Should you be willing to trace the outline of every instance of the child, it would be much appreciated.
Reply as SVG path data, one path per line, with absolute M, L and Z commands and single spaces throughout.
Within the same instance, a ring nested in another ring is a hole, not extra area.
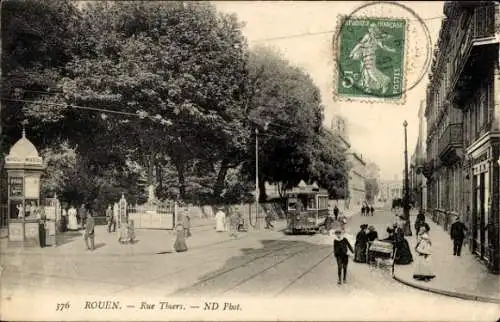
M 335 229 L 335 236 L 333 245 L 334 249 L 334 255 L 336 259 L 338 268 L 338 284 L 340 285 L 343 281 L 345 285 L 346 279 L 348 260 L 348 249 L 354 254 L 354 250 L 348 240 L 344 237 L 341 229 Z M 342 271 L 343 273 L 343 279 L 342 278 Z

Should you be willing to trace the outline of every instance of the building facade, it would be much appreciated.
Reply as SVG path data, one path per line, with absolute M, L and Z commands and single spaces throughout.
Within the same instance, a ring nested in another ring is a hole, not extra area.
M 409 183 L 411 200 L 417 209 L 427 209 L 427 184 L 426 179 L 423 173 L 426 151 L 425 153 L 426 145 L 426 136 L 424 115 L 425 109 L 425 101 L 422 101 L 419 108 L 418 115 L 418 137 L 414 152 L 411 157 L 409 173 Z
M 332 120 L 331 125 L 331 131 L 339 136 L 347 151 L 349 167 L 350 169 L 346 181 L 349 193 L 345 201 L 345 208 L 349 209 L 353 207 L 361 207 L 362 203 L 366 200 L 365 184 L 366 176 L 366 162 L 361 155 L 353 150 L 348 139 L 347 120 L 339 115 L 335 115 Z
M 455 214 L 462 216 L 471 233 L 469 246 L 474 253 L 485 262 L 492 272 L 499 273 L 499 243 L 500 173 L 499 169 L 500 145 L 500 88 L 499 55 L 500 23 L 499 4 L 493 1 L 461 2 L 446 1 L 444 7 L 445 18 L 442 23 L 431 71 L 427 93 L 425 115 L 427 122 L 427 157 L 423 172 L 428 180 L 428 208 L 434 220 L 448 230 Z
M 402 198 L 404 193 L 402 180 L 396 178 L 393 180 L 384 180 L 380 181 L 378 201 L 386 206 L 392 206 L 392 200 Z

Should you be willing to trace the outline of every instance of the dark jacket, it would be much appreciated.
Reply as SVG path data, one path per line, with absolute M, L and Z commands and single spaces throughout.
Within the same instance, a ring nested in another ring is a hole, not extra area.
M 334 250 L 334 254 L 336 257 L 341 256 L 347 256 L 348 252 L 348 249 L 352 252 L 354 253 L 354 251 L 348 240 L 345 237 L 341 240 L 334 239 L 334 244 L 333 242 Z
M 465 231 L 467 231 L 466 225 L 461 222 L 456 222 L 452 224 L 451 229 L 451 238 L 454 239 L 464 239 L 465 237 Z
M 367 237 L 368 241 L 373 241 L 377 239 L 378 239 L 378 233 L 375 231 L 370 231 L 367 233 Z
M 339 213 L 339 208 L 336 206 L 335 206 L 333 211 L 335 216 L 337 216 Z

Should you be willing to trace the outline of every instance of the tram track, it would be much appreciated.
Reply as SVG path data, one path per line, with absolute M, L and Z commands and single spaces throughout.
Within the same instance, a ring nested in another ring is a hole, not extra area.
M 226 294 L 227 293 L 256 278 L 260 276 L 270 270 L 301 254 L 303 254 L 308 251 L 312 248 L 317 247 L 317 245 L 309 245 L 300 250 L 289 255 L 277 262 L 261 270 L 254 274 L 253 274 L 239 282 L 235 285 L 231 287 L 224 290 L 220 295 Z M 328 248 L 330 246 L 323 246 L 316 250 Z M 307 271 L 313 270 L 312 269 L 321 263 L 317 263 L 315 266 Z M 325 259 L 329 256 L 327 256 L 321 260 L 322 263 Z
M 172 278 L 178 275 L 187 271 L 195 270 L 199 269 L 199 265 L 209 265 L 220 261 L 219 255 L 213 255 L 214 258 L 209 259 L 205 258 L 201 259 L 199 263 L 194 263 L 186 268 L 185 266 L 163 274 L 160 276 L 150 280 L 145 283 L 152 283 L 156 281 L 164 280 L 166 275 L 168 278 Z M 271 250 L 267 252 L 256 257 L 246 261 L 238 267 L 240 267 L 264 257 L 282 249 L 288 247 L 286 246 Z M 279 243 L 289 236 L 283 236 L 271 241 L 267 246 L 272 246 Z M 199 284 L 201 284 L 205 281 L 201 280 L 188 287 L 195 287 Z M 241 248 L 241 245 L 236 245 L 229 247 L 230 249 L 234 249 Z M 136 287 L 132 286 L 118 291 L 119 292 Z M 228 241 L 234 241 L 233 239 Z M 220 275 L 224 274 L 222 272 Z M 174 294 L 178 291 L 176 290 Z M 206 279 L 208 280 L 212 278 Z
M 284 245 L 286 246 L 276 248 L 252 258 L 253 259 L 247 260 L 242 263 L 219 272 L 214 275 L 204 278 L 198 281 L 190 286 L 180 290 L 175 291 L 172 295 L 174 296 L 179 294 L 185 293 L 185 290 L 194 289 L 203 285 L 208 282 L 213 281 L 220 277 L 231 273 L 250 264 L 255 262 L 260 259 L 267 257 L 285 250 L 296 248 L 296 245 Z M 274 264 L 270 266 L 276 266 L 297 255 L 302 252 L 317 245 L 309 245 L 303 248 L 299 251 L 293 253 L 289 255 L 284 259 L 280 260 L 278 263 L 274 263 Z M 267 267 L 257 273 L 255 277 L 264 271 L 271 269 L 273 267 Z M 281 240 L 288 236 L 284 236 Z M 279 240 L 276 241 L 277 243 Z M 222 292 L 225 293 L 226 291 Z

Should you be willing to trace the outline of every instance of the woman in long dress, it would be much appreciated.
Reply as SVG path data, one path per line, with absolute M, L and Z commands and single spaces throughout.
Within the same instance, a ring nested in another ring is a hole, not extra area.
M 367 246 L 368 240 L 366 232 L 368 225 L 364 224 L 360 226 L 360 230 L 357 235 L 356 237 L 355 248 L 355 254 L 354 261 L 360 263 L 366 263 L 366 258 Z
M 435 277 L 435 275 L 432 266 L 432 244 L 430 238 L 428 234 L 429 229 L 425 226 L 421 226 L 419 233 L 419 240 L 415 248 L 417 255 L 418 255 L 415 267 L 413 278 L 419 280 L 425 281 L 429 281 Z
M 174 244 L 174 250 L 177 252 L 186 252 L 188 249 L 186 241 L 185 230 L 184 226 L 182 224 L 178 224 L 176 227 L 176 238 Z
M 216 224 L 216 231 L 219 232 L 224 232 L 225 230 L 225 215 L 221 208 L 218 208 L 218 209 L 215 216 Z
M 395 248 L 394 263 L 400 265 L 405 265 L 409 264 L 413 262 L 413 258 L 408 242 L 405 238 L 403 229 L 396 224 L 394 226 L 394 246 Z
M 70 230 L 77 230 L 79 229 L 77 217 L 77 213 L 76 209 L 72 206 L 71 207 L 68 211 L 68 225 L 67 229 Z

